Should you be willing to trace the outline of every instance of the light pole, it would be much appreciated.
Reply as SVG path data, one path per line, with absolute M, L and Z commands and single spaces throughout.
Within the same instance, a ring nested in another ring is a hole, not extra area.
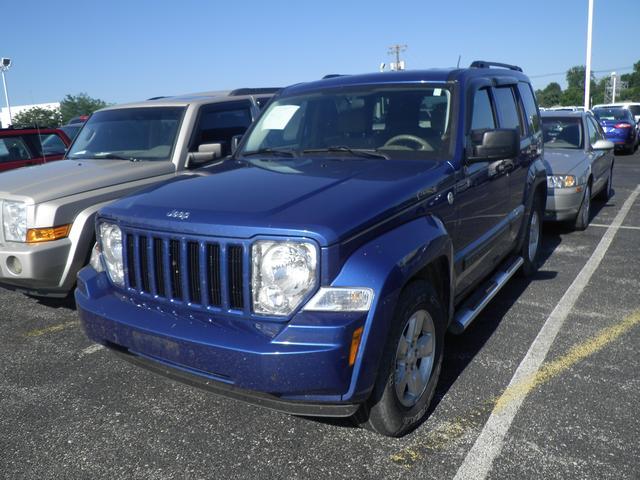
M 10 58 L 0 58 L 0 71 L 2 75 L 3 84 L 4 88 L 4 92 L 7 106 L 9 119 L 9 125 L 12 125 L 12 120 L 10 103 L 5 75 L 5 71 L 9 69 L 12 63 Z
M 592 36 L 593 10 L 594 0 L 589 0 L 588 13 L 587 45 L 586 56 L 585 81 L 584 107 L 585 111 L 589 110 L 590 104 L 590 92 L 591 70 L 591 58 Z

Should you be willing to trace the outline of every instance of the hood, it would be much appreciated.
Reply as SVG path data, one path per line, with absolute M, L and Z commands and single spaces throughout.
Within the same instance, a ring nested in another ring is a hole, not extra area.
M 588 163 L 588 153 L 581 149 L 557 149 L 545 147 L 544 152 L 544 163 L 546 168 L 547 174 L 552 174 L 561 175 L 570 173 L 579 165 L 583 163 Z
M 168 161 L 154 162 L 135 162 L 116 160 L 62 160 L 34 167 L 29 167 L 10 171 L 0 174 L 0 198 L 20 198 L 27 199 L 28 203 L 38 204 L 43 202 L 89 191 L 152 177 L 171 173 L 175 171 L 174 164 Z
M 446 162 L 369 159 L 302 158 L 302 159 L 236 161 L 229 160 L 221 165 L 200 169 L 199 175 L 181 176 L 145 192 L 119 201 L 104 208 L 101 214 L 115 217 L 129 225 L 188 234 L 248 238 L 258 235 L 276 235 L 307 236 L 315 239 L 322 245 L 328 245 L 348 237 L 401 211 L 432 193 L 438 179 L 444 179 L 453 168 Z M 167 216 L 173 211 L 177 211 L 171 219 Z

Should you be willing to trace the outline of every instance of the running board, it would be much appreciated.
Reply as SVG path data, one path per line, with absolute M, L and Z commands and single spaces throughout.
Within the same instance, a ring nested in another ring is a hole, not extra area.
M 475 294 L 468 300 L 463 303 L 455 314 L 454 319 L 448 330 L 454 334 L 462 334 L 471 323 L 484 308 L 494 297 L 521 266 L 524 262 L 523 257 L 517 257 L 511 264 L 495 273 L 488 282 L 484 284 L 484 294 L 478 298 Z

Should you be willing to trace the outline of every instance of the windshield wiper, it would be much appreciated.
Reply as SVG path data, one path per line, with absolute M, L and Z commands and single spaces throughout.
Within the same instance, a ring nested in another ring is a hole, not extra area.
M 141 160 L 134 157 L 128 157 L 112 153 L 98 153 L 93 156 L 93 158 L 100 159 L 128 160 L 132 162 L 136 162 Z
M 254 151 L 244 152 L 240 155 L 244 156 L 248 156 L 265 154 L 272 155 L 280 155 L 288 157 L 295 157 L 296 155 L 292 150 L 284 149 L 262 148 Z
M 359 156 L 369 158 L 376 158 L 389 159 L 388 156 L 378 151 L 370 149 L 363 149 L 353 148 L 345 146 L 330 146 L 332 147 L 310 149 L 306 149 L 301 153 L 313 153 L 334 152 L 347 153 L 351 154 L 355 156 Z

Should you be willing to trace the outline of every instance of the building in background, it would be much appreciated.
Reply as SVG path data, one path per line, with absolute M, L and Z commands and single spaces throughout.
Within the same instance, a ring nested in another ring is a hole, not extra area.
M 19 113 L 32 108 L 38 107 L 52 110 L 60 107 L 60 102 L 53 102 L 51 103 L 46 103 L 26 105 L 11 105 L 11 116 L 14 117 Z M 8 108 L 5 106 L 0 108 L 0 128 L 5 128 L 10 125 L 9 118 L 9 113 Z

